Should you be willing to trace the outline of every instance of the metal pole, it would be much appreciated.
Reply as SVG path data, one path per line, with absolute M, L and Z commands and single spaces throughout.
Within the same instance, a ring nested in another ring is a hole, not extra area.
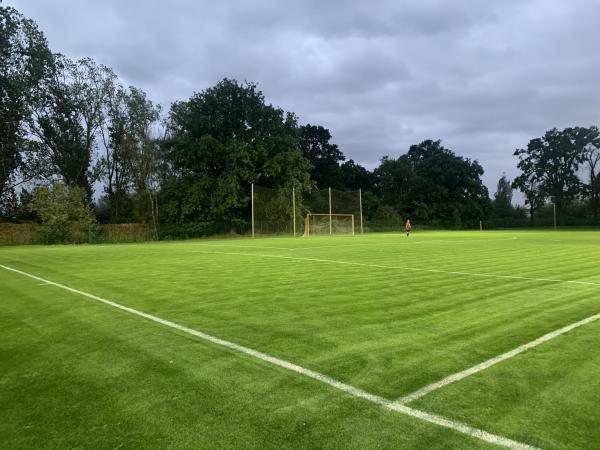
M 293 185 L 292 190 L 293 210 L 293 236 L 296 237 L 296 213 L 295 194 L 295 189 Z
M 554 202 L 553 205 L 553 211 L 554 225 L 554 229 L 557 229 L 556 212 L 556 202 Z
M 332 213 L 331 194 L 331 189 L 329 186 L 329 225 L 330 237 L 332 234 Z
M 255 229 L 254 210 L 254 185 L 252 182 L 251 187 L 251 212 L 252 216 L 251 218 L 252 236 L 254 239 L 255 235 Z
M 363 220 L 362 201 L 362 191 L 363 190 L 359 189 L 359 196 L 360 214 L 360 227 L 361 235 L 364 234 L 363 225 Z

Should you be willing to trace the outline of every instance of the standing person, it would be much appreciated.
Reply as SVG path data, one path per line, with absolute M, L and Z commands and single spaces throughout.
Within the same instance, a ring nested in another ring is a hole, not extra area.
M 405 225 L 405 229 L 407 237 L 408 237 L 412 229 L 411 223 L 409 218 L 406 222 Z

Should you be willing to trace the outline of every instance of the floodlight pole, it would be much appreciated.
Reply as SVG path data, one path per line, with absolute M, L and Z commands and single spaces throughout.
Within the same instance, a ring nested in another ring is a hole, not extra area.
M 331 193 L 331 189 L 329 186 L 329 225 L 330 237 L 332 234 L 332 210 Z
M 254 183 L 251 183 L 251 220 L 252 236 L 254 239 L 255 235 L 255 229 L 254 210 Z
M 292 190 L 293 216 L 293 236 L 296 237 L 296 213 L 295 194 L 295 188 L 296 187 L 292 186 Z
M 359 187 L 359 201 L 360 219 L 360 229 L 361 235 L 364 234 L 363 225 L 363 220 L 362 201 L 362 191 Z

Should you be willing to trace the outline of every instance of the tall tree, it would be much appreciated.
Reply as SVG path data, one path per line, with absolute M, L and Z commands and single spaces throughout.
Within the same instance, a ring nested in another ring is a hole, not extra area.
M 526 177 L 522 174 L 515 178 L 512 184 L 513 188 L 518 189 L 525 195 L 525 205 L 528 207 L 530 224 L 533 225 L 535 218 L 535 216 L 538 211 L 545 203 L 546 195 L 541 185 L 531 177 Z
M 0 6 L 0 171 L 0 198 L 18 182 L 14 179 L 16 171 L 23 166 L 27 156 L 22 153 L 27 149 L 25 124 L 31 113 L 34 100 L 39 93 L 40 81 L 46 77 L 52 58 L 45 38 L 34 21 L 26 18 L 13 8 Z
M 427 204 L 435 217 L 442 222 L 451 223 L 458 227 L 467 224 L 473 225 L 487 216 L 489 209 L 489 198 L 487 189 L 483 184 L 481 178 L 484 172 L 482 167 L 478 162 L 459 156 L 442 146 L 440 141 L 426 140 L 417 145 L 411 146 L 407 155 L 416 176 L 412 182 L 411 200 L 413 204 Z
M 382 158 L 379 167 L 375 169 L 374 173 L 375 179 L 375 189 L 376 193 L 381 199 L 383 204 L 394 208 L 397 213 L 405 214 L 409 208 L 410 212 L 417 215 L 419 219 L 429 219 L 429 215 L 426 210 L 413 202 L 411 204 L 411 188 L 415 174 L 407 155 L 403 155 L 396 159 L 386 156 Z
M 382 198 L 383 203 L 394 206 L 403 217 L 409 216 L 417 220 L 438 222 L 447 226 L 474 225 L 487 216 L 489 209 L 488 189 L 482 183 L 483 168 L 475 161 L 455 155 L 452 151 L 442 146 L 440 141 L 426 140 L 417 145 L 411 146 L 407 154 L 401 156 L 397 159 L 383 158 L 380 166 L 375 171 L 377 178 L 377 189 Z
M 505 206 L 509 206 L 512 204 L 513 190 L 510 180 L 509 181 L 504 173 L 497 183 L 497 189 L 494 195 L 494 199 L 496 203 Z
M 599 174 L 600 166 L 600 132 L 597 126 L 593 126 L 589 128 L 588 142 L 584 149 L 584 162 L 587 167 L 589 179 L 586 189 L 590 199 L 592 213 L 594 224 L 598 224 L 600 204 L 600 178 Z
M 169 220 L 179 222 L 223 220 L 229 220 L 248 216 L 250 201 L 250 183 L 254 182 L 269 187 L 295 186 L 299 190 L 310 188 L 310 165 L 297 147 L 297 122 L 295 116 L 265 103 L 264 96 L 253 83 L 240 84 L 234 80 L 224 79 L 215 86 L 194 95 L 187 101 L 174 103 L 170 111 L 168 135 L 165 145 L 165 159 L 168 169 L 161 193 L 163 209 Z
M 325 189 L 329 187 L 341 189 L 344 187 L 343 174 L 339 164 L 346 159 L 337 145 L 330 142 L 332 136 L 328 129 L 321 126 L 315 126 L 308 124 L 300 127 L 298 141 L 304 157 L 308 159 L 312 166 L 311 177 L 315 182 L 318 189 Z
M 492 207 L 491 218 L 493 219 L 497 226 L 509 226 L 514 213 L 514 209 L 512 205 L 513 189 L 511 182 L 507 178 L 504 173 L 497 183 L 497 189 L 494 195 L 494 199 L 492 203 Z
M 362 166 L 354 162 L 351 158 L 350 160 L 346 161 L 340 166 L 342 181 L 344 188 L 353 190 L 360 189 L 367 191 L 372 189 L 374 181 L 372 173 Z
M 55 55 L 53 72 L 46 85 L 44 95 L 35 113 L 35 119 L 32 124 L 32 130 L 39 140 L 40 147 L 53 166 L 57 175 L 61 177 L 68 186 L 81 186 L 91 198 L 91 186 L 97 176 L 90 170 L 98 133 L 104 119 L 102 113 L 107 91 L 115 76 L 111 69 L 97 64 L 92 60 L 87 58 L 74 62 L 61 55 Z
M 154 233 L 157 238 L 158 209 L 157 196 L 159 188 L 159 171 L 160 161 L 159 144 L 153 129 L 160 118 L 160 107 L 149 100 L 143 91 L 134 87 L 129 87 L 129 93 L 125 98 L 127 109 L 124 144 L 125 148 L 122 165 L 128 169 L 128 174 L 131 178 L 135 195 L 137 199 L 138 215 L 153 226 Z
M 581 182 L 577 174 L 580 165 L 584 159 L 584 149 L 588 145 L 590 137 L 590 131 L 584 128 L 576 127 L 560 131 L 555 128 L 546 132 L 543 137 L 530 140 L 526 149 L 516 149 L 514 155 L 519 157 L 518 167 L 522 173 L 515 181 L 515 185 L 528 195 L 523 189 L 528 189 L 535 187 L 538 192 L 549 196 L 556 206 L 559 219 L 565 206 L 581 192 Z M 534 192 L 530 190 L 531 199 L 530 208 L 536 200 Z

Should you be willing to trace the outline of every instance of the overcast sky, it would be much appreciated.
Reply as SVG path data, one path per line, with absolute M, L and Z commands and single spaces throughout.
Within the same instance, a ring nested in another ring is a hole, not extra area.
M 4 0 L 37 22 L 48 38 L 52 50 L 74 58 L 88 56 L 113 68 L 126 83 L 140 87 L 167 109 L 173 100 L 186 99 L 195 91 L 202 90 L 227 77 L 257 82 L 270 103 L 298 114 L 301 123 L 325 125 L 346 156 L 372 169 L 384 154 L 395 157 L 407 151 L 410 145 L 426 139 L 441 139 L 444 145 L 461 155 L 480 161 L 486 172 L 484 179 L 492 194 L 503 171 L 512 179 L 517 173 L 513 151 L 552 127 L 600 125 L 600 25 L 600 0 L 491 0 L 352 1 L 326 0 L 295 1 L 101 0 Z

